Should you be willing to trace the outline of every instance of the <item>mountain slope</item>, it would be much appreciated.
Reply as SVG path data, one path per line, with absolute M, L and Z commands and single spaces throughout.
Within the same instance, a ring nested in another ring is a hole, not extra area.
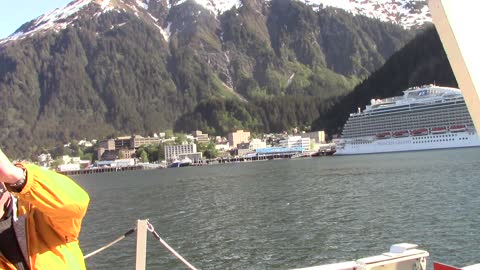
M 56 144 L 62 144 L 74 138 L 101 138 L 128 133 L 151 134 L 174 126 L 182 116 L 195 111 L 197 105 L 212 100 L 234 99 L 242 106 L 265 107 L 270 103 L 280 105 L 271 109 L 280 110 L 289 96 L 297 96 L 301 105 L 310 97 L 322 104 L 327 100 L 349 92 L 356 83 L 381 66 L 386 59 L 415 35 L 397 26 L 330 8 L 315 11 L 312 7 L 297 1 L 275 0 L 268 2 L 257 0 L 245 1 L 220 14 L 215 14 L 195 1 L 171 1 L 161 0 L 144 2 L 129 0 L 79 0 L 70 4 L 66 9 L 59 9 L 22 26 L 14 36 L 2 41 L 0 48 L 0 95 L 5 114 L 0 115 L 1 139 L 3 149 L 24 157 Z M 309 116 L 290 118 L 265 116 L 265 111 L 258 114 L 263 120 L 257 131 L 285 129 L 292 125 L 308 125 L 322 108 L 312 103 L 308 107 Z M 213 130 L 219 135 L 227 131 L 223 127 Z M 232 130 L 242 125 L 231 125 Z
M 96 3 L 99 8 L 93 15 L 95 17 L 107 12 L 120 10 L 125 11 L 129 10 L 137 16 L 150 16 L 156 21 L 158 26 L 167 26 L 167 21 L 163 19 L 170 9 L 183 5 L 187 2 L 195 3 L 206 11 L 216 15 L 220 15 L 232 9 L 237 9 L 244 5 L 249 5 L 253 2 L 257 2 L 257 5 L 269 5 L 273 0 L 262 1 L 256 0 L 251 1 L 239 0 L 138 0 L 134 1 L 112 0 L 78 0 L 70 2 L 65 8 L 58 8 L 32 21 L 25 24 L 6 40 L 13 40 L 27 36 L 50 29 L 57 31 L 61 30 L 72 24 L 72 20 L 80 10 L 90 8 L 90 3 Z M 431 18 L 426 1 L 420 0 L 295 0 L 310 7 L 317 12 L 325 7 L 333 7 L 342 9 L 354 15 L 360 15 L 399 25 L 406 28 L 415 28 L 420 27 L 427 23 L 431 22 Z
M 358 107 L 363 108 L 370 103 L 371 98 L 383 98 L 402 95 L 402 91 L 410 87 L 431 84 L 435 84 L 445 86 L 458 87 L 457 83 L 438 35 L 434 28 L 430 27 L 420 34 L 413 40 L 389 59 L 384 66 L 375 72 L 366 80 L 357 86 L 352 92 L 338 100 L 335 105 L 313 123 L 313 129 L 326 129 L 329 134 L 339 134 L 350 113 L 356 111 Z

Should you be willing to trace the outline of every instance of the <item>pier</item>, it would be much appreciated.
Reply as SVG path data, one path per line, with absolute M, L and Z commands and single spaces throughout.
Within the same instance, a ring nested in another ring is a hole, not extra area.
M 100 173 L 116 172 L 123 171 L 128 171 L 141 170 L 145 169 L 144 166 L 140 165 L 134 165 L 136 166 L 132 166 L 112 167 L 100 167 L 90 168 L 78 170 L 58 171 L 58 173 L 70 176 L 75 175 L 93 174 Z

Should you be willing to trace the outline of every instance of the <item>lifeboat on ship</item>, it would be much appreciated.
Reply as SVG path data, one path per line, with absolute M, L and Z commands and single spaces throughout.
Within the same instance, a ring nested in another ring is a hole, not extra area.
M 401 131 L 397 131 L 393 132 L 393 137 L 408 137 L 409 135 L 409 134 L 408 130 L 399 130 Z
M 442 134 L 447 132 L 447 128 L 445 127 L 435 127 L 431 129 L 431 133 L 434 134 Z
M 429 132 L 427 128 L 421 128 L 419 129 L 415 129 L 411 131 L 411 134 L 414 136 L 419 136 L 428 135 Z
M 452 127 L 451 125 L 449 129 L 450 131 L 451 132 L 461 132 L 466 131 L 466 126 L 464 125 L 452 125 Z
M 390 133 L 392 132 L 379 132 L 381 133 L 377 133 L 376 136 L 377 139 L 385 139 L 390 138 L 392 134 Z

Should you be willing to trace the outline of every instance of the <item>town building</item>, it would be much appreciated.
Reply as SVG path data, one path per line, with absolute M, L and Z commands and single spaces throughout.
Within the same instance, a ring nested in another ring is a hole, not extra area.
M 250 142 L 250 132 L 241 130 L 236 130 L 238 131 L 230 133 L 227 135 L 227 139 L 229 143 L 233 148 L 237 148 L 237 145 L 240 143 Z
M 99 147 L 97 151 L 97 154 L 100 160 L 113 160 L 119 157 L 128 158 L 134 157 L 136 151 L 139 147 L 143 145 L 156 144 L 160 144 L 162 141 L 162 139 L 158 137 L 145 137 L 138 135 L 128 136 L 119 137 L 115 139 L 111 139 L 99 142 Z
M 246 155 L 254 153 L 254 151 L 250 149 L 250 143 L 248 142 L 242 142 L 237 145 L 237 155 L 241 157 L 246 156 Z
M 37 157 L 37 161 L 39 165 L 40 166 L 48 168 L 50 167 L 53 160 L 50 153 L 46 153 L 42 154 Z
M 91 141 L 81 140 L 78 142 L 78 146 L 79 145 L 86 147 L 93 147 L 94 145 Z
M 126 159 L 130 158 L 134 158 L 136 154 L 136 149 L 123 148 L 119 150 L 118 151 L 118 157 L 121 158 Z
M 197 143 L 208 144 L 210 142 L 208 134 L 203 134 L 203 132 L 199 130 L 197 130 L 193 132 L 193 135 Z
M 115 152 L 115 140 L 113 139 L 107 139 L 109 140 L 101 141 L 99 142 L 99 146 L 97 150 L 97 155 L 99 160 L 105 159 L 104 157 L 106 152 L 108 152 L 108 155 L 111 156 L 111 152 Z M 112 158 L 115 159 L 115 156 Z
M 143 137 L 139 135 L 133 135 L 131 139 L 131 147 L 132 145 L 134 146 L 130 148 L 138 149 L 140 146 L 144 145 L 155 144 L 159 144 L 163 141 L 160 138 L 156 137 Z
M 128 149 L 133 148 L 132 140 L 132 136 L 124 136 L 122 137 L 116 137 L 118 138 L 114 139 L 115 145 L 115 150 L 124 149 Z
M 252 139 L 249 144 L 249 149 L 251 150 L 255 150 L 259 148 L 266 148 L 266 142 L 261 140 L 262 139 Z
M 315 131 L 313 132 L 308 132 L 300 134 L 301 137 L 304 138 L 308 138 L 312 140 L 317 144 L 325 144 L 326 141 L 325 136 L 325 132 L 323 131 Z
M 187 157 L 193 161 L 200 161 L 202 158 L 202 153 L 197 152 L 197 148 L 196 144 L 183 144 L 181 145 L 165 145 L 165 158 L 167 162 L 172 162 L 175 160 L 181 160 Z
M 279 147 L 288 148 L 302 148 L 304 152 L 305 151 L 309 151 L 310 149 L 310 138 L 303 138 L 300 136 L 291 136 L 286 139 L 280 140 L 279 145 Z
M 219 143 L 215 144 L 215 149 L 219 151 L 224 152 L 230 150 L 230 144 L 227 142 L 223 142 L 225 143 Z

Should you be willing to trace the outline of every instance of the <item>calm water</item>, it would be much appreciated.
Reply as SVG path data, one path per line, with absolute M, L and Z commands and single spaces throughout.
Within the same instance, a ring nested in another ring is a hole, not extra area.
M 206 167 L 170 169 L 80 176 L 74 178 L 90 193 L 91 202 L 81 235 L 81 246 L 86 254 L 117 238 L 135 225 L 137 219 L 149 218 L 162 238 L 199 269 L 290 269 L 356 259 L 380 254 L 387 251 L 391 244 L 404 242 L 415 243 L 430 252 L 429 267 L 434 260 L 458 266 L 480 263 L 480 180 L 480 148 L 472 149 L 429 151 L 405 153 L 267 161 L 252 163 L 220 165 Z M 135 269 L 135 237 L 131 236 L 109 249 L 87 261 L 88 269 Z M 187 269 L 167 251 L 159 242 L 149 235 L 147 262 L 147 269 Z

